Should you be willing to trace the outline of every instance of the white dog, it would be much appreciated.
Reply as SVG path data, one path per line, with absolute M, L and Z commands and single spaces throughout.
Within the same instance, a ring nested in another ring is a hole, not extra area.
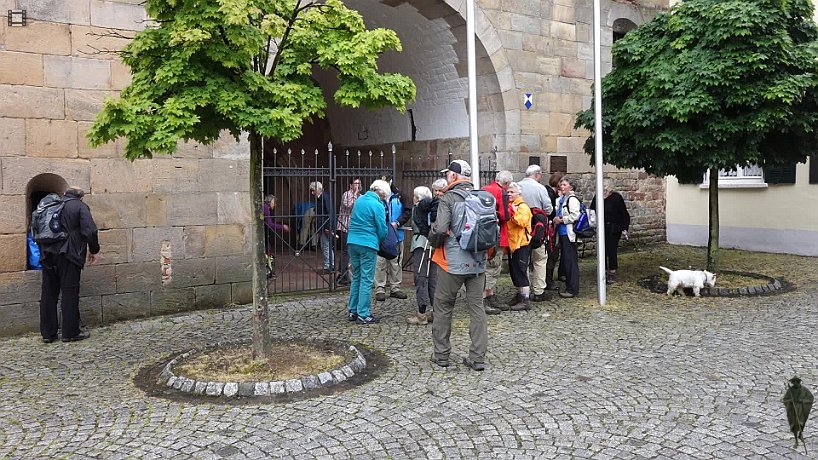
M 669 277 L 667 288 L 667 295 L 672 295 L 676 290 L 679 294 L 684 295 L 683 288 L 692 288 L 695 296 L 700 298 L 700 291 L 704 286 L 715 287 L 716 278 L 715 274 L 707 271 L 697 270 L 671 270 L 665 267 L 658 267 L 668 273 Z

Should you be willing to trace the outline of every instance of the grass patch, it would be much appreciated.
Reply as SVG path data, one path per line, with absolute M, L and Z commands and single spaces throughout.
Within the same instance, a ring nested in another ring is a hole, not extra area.
M 253 360 L 251 344 L 216 349 L 196 354 L 179 363 L 174 370 L 176 374 L 203 381 L 241 382 L 286 380 L 315 374 L 337 368 L 344 363 L 344 357 L 342 353 L 310 344 L 290 342 L 286 343 L 273 344 L 272 358 L 268 360 Z

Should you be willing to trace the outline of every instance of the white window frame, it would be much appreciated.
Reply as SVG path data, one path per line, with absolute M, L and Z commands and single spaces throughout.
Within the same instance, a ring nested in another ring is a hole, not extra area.
M 747 166 L 737 166 L 735 170 L 730 171 L 724 170 L 719 170 L 719 188 L 767 188 L 768 184 L 765 182 L 763 169 L 756 165 L 751 165 Z M 702 183 L 698 186 L 701 188 L 709 188 L 709 170 L 704 174 Z

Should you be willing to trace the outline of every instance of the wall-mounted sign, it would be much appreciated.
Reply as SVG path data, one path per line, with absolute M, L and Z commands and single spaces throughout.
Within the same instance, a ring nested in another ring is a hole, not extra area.
M 530 109 L 532 107 L 533 103 L 533 97 L 531 93 L 525 93 L 524 106 L 525 104 L 526 109 Z

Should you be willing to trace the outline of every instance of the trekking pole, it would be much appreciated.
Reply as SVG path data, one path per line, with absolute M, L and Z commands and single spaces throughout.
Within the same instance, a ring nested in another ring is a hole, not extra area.
M 428 239 L 427 239 L 424 245 L 423 251 L 421 255 L 421 259 L 420 259 L 417 273 L 419 276 L 422 269 L 424 260 L 426 256 L 426 251 L 428 247 Z M 428 272 L 427 270 L 427 274 L 428 276 Z

